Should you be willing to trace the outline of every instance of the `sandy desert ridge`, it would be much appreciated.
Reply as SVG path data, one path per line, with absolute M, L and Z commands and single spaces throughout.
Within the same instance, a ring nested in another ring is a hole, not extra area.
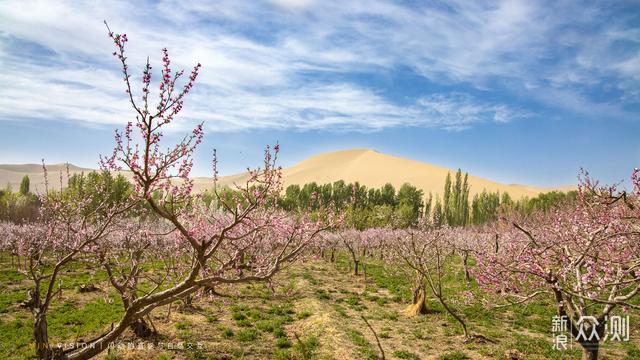
M 320 184 L 332 183 L 341 179 L 348 183 L 358 182 L 370 188 L 379 188 L 388 182 L 398 189 L 403 183 L 409 183 L 422 190 L 426 194 L 432 193 L 434 196 L 442 192 L 447 172 L 453 176 L 456 170 L 409 159 L 388 155 L 369 149 L 352 149 L 325 153 L 310 157 L 293 166 L 283 169 L 284 187 L 293 184 L 302 185 L 313 182 Z M 571 190 L 572 186 L 562 186 L 551 188 L 546 188 L 516 184 L 504 184 L 469 174 L 470 192 L 471 196 L 484 190 L 491 192 L 508 192 L 512 198 L 532 197 L 538 194 L 554 190 Z M 42 191 L 44 187 L 44 177 L 41 164 L 17 164 L 13 165 L 0 165 L 0 182 L 1 186 L 10 185 L 14 190 L 18 189 L 22 176 L 28 175 L 34 192 Z M 66 164 L 52 164 L 47 166 L 50 187 L 57 189 L 60 185 L 60 172 L 66 173 Z M 248 176 L 245 172 L 221 177 L 218 182 L 218 186 L 231 186 L 244 183 Z M 194 191 L 199 192 L 213 187 L 212 177 L 194 177 Z M 79 167 L 69 164 L 70 175 L 94 171 L 95 169 Z M 124 177 L 130 178 L 130 174 L 123 172 Z M 62 177 L 65 182 L 66 174 Z

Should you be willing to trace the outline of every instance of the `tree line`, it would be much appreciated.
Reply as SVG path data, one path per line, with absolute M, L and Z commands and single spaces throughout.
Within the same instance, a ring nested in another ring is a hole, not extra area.
M 341 180 L 326 184 L 309 183 L 302 185 L 289 185 L 274 203 L 278 207 L 290 212 L 303 212 L 320 213 L 325 209 L 331 208 L 345 214 L 347 225 L 359 229 L 388 226 L 400 228 L 413 226 L 422 218 L 428 219 L 437 225 L 462 226 L 482 224 L 496 220 L 501 212 L 513 212 L 528 214 L 541 211 L 546 212 L 562 203 L 576 201 L 577 191 L 562 192 L 557 190 L 541 194 L 531 198 L 526 197 L 515 200 L 506 192 L 489 192 L 484 190 L 470 198 L 470 186 L 467 174 L 458 169 L 454 176 L 447 173 L 441 199 L 439 195 L 426 194 L 415 186 L 408 183 L 403 184 L 399 189 L 388 183 L 379 188 L 369 188 L 357 182 L 349 183 Z M 75 174 L 69 177 L 69 186 L 62 192 L 81 198 L 96 189 L 110 189 L 108 194 L 91 194 L 97 203 L 109 196 L 113 202 L 127 197 L 133 190 L 131 184 L 121 175 L 114 176 L 107 172 L 91 172 L 86 174 Z M 30 181 L 28 176 L 23 177 L 19 190 L 15 192 L 8 186 L 0 191 L 0 220 L 15 222 L 27 221 L 36 217 L 40 202 L 39 198 L 30 191 Z M 216 195 L 233 202 L 235 191 L 229 188 L 222 188 L 215 196 L 212 191 L 205 192 L 202 198 L 208 206 Z
M 29 177 L 25 175 L 22 179 L 18 192 L 14 192 L 9 184 L 5 188 L 0 190 L 0 221 L 8 221 L 16 223 L 21 222 L 28 221 L 36 218 L 37 216 L 39 205 L 39 198 L 30 192 L 30 181 Z
M 111 203 L 121 202 L 132 194 L 134 188 L 125 177 L 121 175 L 114 176 L 109 172 L 101 172 L 93 171 L 86 174 L 74 174 L 68 177 L 68 186 L 61 190 L 49 189 L 47 196 L 56 193 L 69 199 L 75 199 L 79 201 L 90 198 L 93 202 L 87 206 L 88 211 L 94 210 L 98 205 L 107 201 Z M 22 178 L 18 192 L 14 191 L 10 185 L 0 190 L 0 221 L 6 221 L 14 223 L 22 223 L 34 221 L 38 216 L 42 203 L 41 196 L 32 192 L 28 175 Z
M 436 225 L 463 226 L 486 223 L 496 220 L 501 212 L 515 212 L 523 214 L 529 214 L 540 211 L 546 212 L 560 204 L 576 200 L 577 191 L 562 192 L 556 191 L 540 194 L 532 198 L 526 197 L 516 200 L 512 199 L 508 192 L 489 192 L 485 190 L 470 197 L 471 187 L 468 180 L 468 174 L 458 169 L 453 176 L 449 172 L 445 179 L 442 195 L 425 194 L 422 190 L 411 184 L 405 183 L 397 190 L 392 184 L 388 183 L 379 188 L 368 188 L 358 182 L 348 183 L 342 180 L 324 184 L 313 182 L 302 185 L 292 184 L 287 187 L 277 203 L 283 210 L 299 212 L 303 211 L 316 212 L 332 207 L 345 214 L 348 225 L 360 229 L 388 226 L 403 228 L 415 225 L 422 218 L 430 219 Z

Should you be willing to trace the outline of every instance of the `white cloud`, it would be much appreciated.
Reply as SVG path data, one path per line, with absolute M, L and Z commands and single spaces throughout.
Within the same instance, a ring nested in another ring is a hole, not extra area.
M 637 98 L 638 54 L 610 55 L 613 44 L 639 41 L 638 32 L 613 21 L 598 34 L 581 34 L 579 27 L 594 21 L 598 9 L 564 1 L 552 5 L 521 1 L 505 1 L 487 4 L 459 0 L 409 8 L 385 1 L 349 1 L 273 0 L 265 3 L 229 1 L 212 2 L 163 0 L 156 4 L 133 2 L 86 3 L 68 0 L 55 2 L 8 0 L 0 3 L 0 82 L 11 85 L 0 88 L 0 118 L 52 118 L 103 124 L 120 123 L 129 115 L 116 60 L 110 57 L 111 47 L 102 20 L 107 19 L 114 30 L 126 32 L 130 39 L 128 57 L 136 76 L 148 54 L 158 70 L 159 50 L 166 46 L 174 56 L 175 66 L 189 69 L 197 60 L 205 66 L 186 108 L 184 122 L 204 119 L 210 129 L 229 131 L 254 128 L 271 128 L 372 130 L 397 126 L 422 126 L 460 129 L 481 122 L 505 122 L 531 114 L 513 105 L 481 100 L 481 95 L 504 86 L 519 97 L 577 112 L 585 116 L 602 113 L 625 117 L 621 102 Z M 454 92 L 427 94 L 399 105 L 365 82 L 350 81 L 346 75 L 390 75 L 399 68 L 408 68 L 436 83 L 461 87 L 478 96 Z M 614 78 L 622 95 L 619 101 L 597 102 L 583 95 L 582 88 L 603 85 L 605 76 Z M 56 52 L 45 59 L 27 58 L 8 43 L 37 44 Z M 598 111 L 579 111 L 593 107 Z
M 640 52 L 635 56 L 627 59 L 618 63 L 614 64 L 614 67 L 621 72 L 632 78 L 636 80 L 640 80 Z
M 462 129 L 477 123 L 484 123 L 488 122 L 505 123 L 515 119 L 531 116 L 531 113 L 517 109 L 513 109 L 505 105 L 497 105 L 479 101 L 467 95 L 463 94 L 439 95 L 420 98 L 419 103 L 425 116 L 431 121 L 435 122 L 444 127 L 455 129 Z
M 254 128 L 297 129 L 301 130 L 320 129 L 369 131 L 398 126 L 438 127 L 453 130 L 459 130 L 478 123 L 506 122 L 529 115 L 525 112 L 502 105 L 488 104 L 470 96 L 459 94 L 426 97 L 405 106 L 391 104 L 375 93 L 347 84 L 307 86 L 299 89 L 292 89 L 269 96 L 262 96 L 248 93 L 238 97 L 206 93 L 197 95 L 219 104 L 213 112 L 206 107 L 199 106 L 202 102 L 195 99 L 195 105 L 185 112 L 185 117 L 203 120 L 216 131 L 230 131 Z
M 315 0 L 271 0 L 272 3 L 280 7 L 287 9 L 298 10 L 302 10 L 307 8 L 313 4 Z

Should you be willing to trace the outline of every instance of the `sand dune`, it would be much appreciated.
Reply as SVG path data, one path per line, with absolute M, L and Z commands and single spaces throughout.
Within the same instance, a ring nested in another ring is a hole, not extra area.
M 7 186 L 11 187 L 14 191 L 18 189 L 21 181 L 24 175 L 28 175 L 30 180 L 30 186 L 33 193 L 42 192 L 44 188 L 44 174 L 42 164 L 2 164 L 0 167 L 0 187 L 4 188 Z M 53 188 L 60 188 L 60 176 L 63 176 L 62 183 L 66 185 L 67 173 L 67 164 L 50 164 L 46 165 L 48 174 L 49 186 Z M 87 168 L 83 168 L 70 164 L 68 165 L 69 175 L 83 172 L 87 173 L 94 170 Z
M 438 194 L 442 192 L 446 175 L 450 171 L 454 176 L 455 170 L 403 158 L 387 155 L 368 149 L 355 149 L 326 153 L 311 157 L 293 166 L 283 170 L 285 185 L 296 184 L 302 185 L 314 181 L 319 184 L 329 183 L 342 179 L 348 183 L 357 181 L 368 187 L 380 187 L 389 182 L 397 188 L 407 182 L 413 184 L 427 193 Z M 24 175 L 29 175 L 33 191 L 42 191 L 44 182 L 41 165 L 31 164 L 22 165 L 0 165 L 0 184 L 8 184 L 14 189 L 18 189 L 20 181 Z M 472 195 L 483 190 L 507 192 L 514 198 L 531 197 L 543 192 L 554 190 L 553 188 L 544 188 L 515 184 L 503 184 L 469 174 Z M 65 164 L 48 165 L 50 187 L 60 187 L 59 175 L 61 171 L 66 175 Z M 223 186 L 244 183 L 248 177 L 245 173 L 221 177 L 218 183 Z M 194 191 L 201 191 L 213 187 L 212 178 L 196 177 L 194 181 Z M 70 165 L 69 170 L 70 174 L 93 171 L 89 169 Z M 555 189 L 567 190 L 571 187 L 559 187 Z M 130 177 L 125 171 L 124 176 Z
M 285 185 L 296 184 L 302 185 L 314 181 L 319 184 L 330 183 L 341 179 L 348 183 L 357 181 L 368 187 L 380 187 L 389 182 L 398 189 L 401 185 L 408 182 L 423 190 L 427 195 L 430 191 L 434 195 L 442 192 L 447 173 L 454 175 L 456 170 L 398 157 L 382 154 L 376 151 L 368 149 L 355 149 L 326 153 L 311 157 L 294 166 L 283 170 Z M 544 188 L 515 184 L 503 184 L 471 175 L 469 175 L 469 181 L 472 195 L 483 190 L 492 191 L 508 192 L 513 198 L 531 197 L 543 192 L 554 190 L 553 188 Z M 219 179 L 221 185 L 240 183 L 246 179 L 246 175 L 240 174 Z M 556 189 L 569 190 L 569 186 Z M 196 184 L 200 183 L 200 179 L 196 179 Z

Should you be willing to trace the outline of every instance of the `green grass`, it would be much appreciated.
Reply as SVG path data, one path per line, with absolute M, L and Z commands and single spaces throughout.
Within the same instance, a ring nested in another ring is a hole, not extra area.
M 378 353 L 373 349 L 371 345 L 366 339 L 360 331 L 352 329 L 347 331 L 348 337 L 357 348 L 359 352 L 364 358 L 373 360 L 378 358 Z
M 259 334 L 257 330 L 252 328 L 248 328 L 250 329 L 245 329 L 239 330 L 236 334 L 236 339 L 241 342 L 249 342 L 254 341 L 258 338 Z
M 228 327 L 224 326 L 220 328 L 221 335 L 225 338 L 232 338 L 234 335 L 234 330 Z
M 305 354 L 310 358 L 311 358 L 317 349 L 320 344 L 319 339 L 315 336 L 309 336 L 309 337 L 299 340 L 301 341 L 296 341 L 293 347 L 294 354 L 302 355 Z
M 305 310 L 303 311 L 298 313 L 297 316 L 297 317 L 299 320 L 304 319 L 310 317 L 313 313 L 309 310 Z
M 234 312 L 232 315 L 232 319 L 237 321 L 241 321 L 246 319 L 246 315 L 245 317 L 244 313 L 238 312 Z
M 253 321 L 252 321 L 248 319 L 244 319 L 242 320 L 238 320 L 236 321 L 236 325 L 240 327 L 251 327 L 254 325 Z
M 0 313 L 9 313 L 12 307 L 17 307 L 19 304 L 27 299 L 26 291 L 0 291 Z
M 281 326 L 281 322 L 277 320 L 261 320 L 256 323 L 255 326 L 258 330 L 265 332 L 269 332 L 271 333 Z
M 302 278 L 306 280 L 312 285 L 318 285 L 319 283 L 312 275 L 311 273 L 307 271 L 302 274 Z
M 273 330 L 273 335 L 278 338 L 285 337 L 286 337 L 286 333 L 284 329 L 282 327 L 278 327 Z
M 316 296 L 317 298 L 321 300 L 331 300 L 331 295 L 324 289 L 317 289 L 315 290 Z
M 332 306 L 334 310 L 335 311 L 342 317 L 348 317 L 348 315 L 345 308 L 338 304 L 333 304 Z
M 109 349 L 105 357 L 105 360 L 118 360 L 122 358 L 118 355 L 117 350 L 115 350 Z
M 11 321 L 6 322 L 0 321 L 0 352 L 2 358 L 13 359 L 20 359 L 19 354 L 22 354 L 26 357 L 31 357 L 35 356 L 35 351 L 32 345 L 32 341 L 33 322 L 30 318 L 26 319 L 19 318 Z
M 4 270 L 0 270 L 0 284 L 9 284 L 16 283 L 24 279 L 24 275 L 22 274 L 18 271 L 14 269 L 2 269 Z
M 183 321 L 179 321 L 175 323 L 175 325 L 176 329 L 180 330 L 184 330 L 188 329 L 191 325 L 189 322 Z
M 402 350 L 398 350 L 393 352 L 393 356 L 396 358 L 400 359 L 417 360 L 421 358 L 418 355 L 411 352 Z
M 292 344 L 291 341 L 284 337 L 281 337 L 276 339 L 275 346 L 280 349 L 289 348 L 293 345 Z
M 464 353 L 465 352 L 459 351 L 452 351 L 454 352 L 449 352 L 444 354 L 439 357 L 439 360 L 466 360 L 471 358 Z
M 355 306 L 359 304 L 359 299 L 357 296 L 353 295 L 345 299 L 345 302 L 350 305 L 353 306 Z
M 320 343 L 315 336 L 311 336 L 293 344 L 293 345 L 285 339 L 285 340 L 278 339 L 276 343 L 276 348 L 273 354 L 272 358 L 276 360 L 313 359 L 316 351 Z
M 59 307 L 52 310 L 48 318 L 49 328 L 49 333 L 62 339 L 72 338 L 79 334 L 80 335 L 98 331 L 106 328 L 113 323 L 117 323 L 121 317 L 124 310 L 119 298 L 113 297 L 113 304 L 105 303 L 102 299 L 89 302 L 80 307 L 76 302 L 66 301 Z

